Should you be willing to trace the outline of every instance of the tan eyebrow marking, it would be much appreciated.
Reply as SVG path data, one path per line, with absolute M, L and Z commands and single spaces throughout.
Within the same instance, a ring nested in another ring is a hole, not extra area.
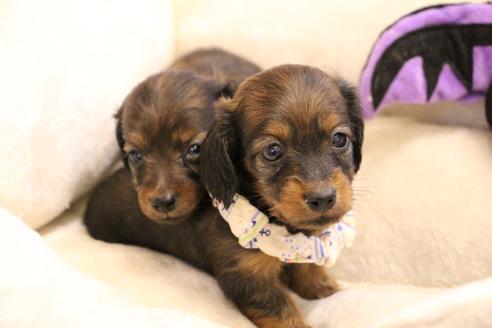
M 196 130 L 192 129 L 173 129 L 171 135 L 171 142 L 174 146 L 174 144 L 185 143 L 189 142 L 195 135 L 196 134 Z
M 192 138 L 190 142 L 203 142 L 203 141 L 206 137 L 207 136 L 207 132 L 203 131 L 197 134 Z
M 284 141 L 289 139 L 291 135 L 291 131 L 290 127 L 286 124 L 281 122 L 270 122 L 265 128 L 263 132 L 266 134 L 273 136 L 279 139 Z
M 318 124 L 319 128 L 328 134 L 337 126 L 341 123 L 341 121 L 336 113 L 330 113 L 328 116 L 324 115 L 319 115 L 318 118 Z
M 127 137 L 126 139 L 127 143 L 128 143 L 140 149 L 142 149 L 146 148 L 147 144 L 146 137 L 145 139 L 144 135 L 139 132 L 135 131 L 134 131 L 127 133 Z

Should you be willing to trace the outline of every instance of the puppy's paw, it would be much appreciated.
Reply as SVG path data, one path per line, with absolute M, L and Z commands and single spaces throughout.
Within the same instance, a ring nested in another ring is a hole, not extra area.
M 312 328 L 312 326 L 308 325 L 304 320 L 300 314 L 296 314 L 293 316 L 288 318 L 270 317 L 263 317 L 257 320 L 256 321 L 253 317 L 252 321 L 260 328 Z
M 298 295 L 306 299 L 311 300 L 324 298 L 330 296 L 340 290 L 338 283 L 332 278 L 326 275 L 326 277 L 321 279 L 318 276 L 315 280 L 314 278 L 306 281 L 296 292 Z
M 312 264 L 292 264 L 287 271 L 287 282 L 290 288 L 302 298 L 310 300 L 323 298 L 331 295 L 340 290 L 340 288 L 336 280 L 329 276 L 326 272 L 323 267 Z

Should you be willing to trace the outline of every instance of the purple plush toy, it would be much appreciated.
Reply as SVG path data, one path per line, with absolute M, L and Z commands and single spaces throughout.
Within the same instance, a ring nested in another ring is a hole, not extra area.
M 401 18 L 383 32 L 375 44 L 362 73 L 360 90 L 363 109 L 365 118 L 373 117 L 377 110 L 393 102 L 408 103 L 423 103 L 443 101 L 460 101 L 465 102 L 486 96 L 486 114 L 488 122 L 492 127 L 492 2 L 480 4 L 466 4 L 440 5 L 422 9 Z

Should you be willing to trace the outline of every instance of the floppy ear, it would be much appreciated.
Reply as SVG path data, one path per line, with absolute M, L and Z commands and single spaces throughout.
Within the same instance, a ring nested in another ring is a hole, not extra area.
M 217 99 L 222 98 L 220 97 L 227 98 L 232 98 L 234 95 L 238 87 L 235 82 L 231 81 L 230 81 L 223 83 L 220 91 L 217 95 Z
M 230 81 L 226 80 L 224 81 L 208 80 L 209 84 L 209 88 L 210 92 L 214 95 L 214 99 L 217 100 L 221 98 L 232 98 L 234 95 L 238 87 L 236 83 L 234 81 Z
M 362 117 L 362 113 L 357 93 L 356 88 L 346 81 L 342 79 L 338 79 L 337 82 L 343 97 L 344 97 L 348 112 L 350 121 L 351 128 L 354 138 L 352 143 L 353 149 L 353 156 L 355 168 L 355 173 L 359 170 L 362 158 L 362 147 L 364 135 L 364 122 Z
M 235 131 L 233 117 L 234 113 L 230 109 L 232 100 L 220 99 L 217 103 L 215 108 L 217 115 L 216 119 L 210 131 L 202 144 L 200 159 L 200 172 L 202 183 L 211 196 L 221 202 L 227 207 L 229 207 L 238 188 L 238 181 L 233 161 L 235 153 L 234 148 L 239 146 L 237 135 Z
M 125 166 L 125 167 L 129 168 L 129 165 L 127 156 L 124 150 L 125 141 L 123 137 L 123 134 L 121 121 L 122 111 L 122 106 L 114 116 L 117 121 L 116 128 L 116 136 L 117 140 L 120 150 L 120 154 Z

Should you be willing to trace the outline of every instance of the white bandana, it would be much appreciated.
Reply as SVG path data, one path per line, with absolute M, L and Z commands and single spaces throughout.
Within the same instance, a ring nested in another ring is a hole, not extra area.
M 236 194 L 230 207 L 226 209 L 223 204 L 214 199 L 213 204 L 219 211 L 224 220 L 228 223 L 232 232 L 238 239 L 240 246 L 249 249 L 259 249 L 266 254 L 277 258 L 284 262 L 291 263 L 312 263 L 332 267 L 343 249 L 351 247 L 355 234 L 355 220 L 351 211 L 345 214 L 340 221 L 323 230 L 319 237 L 312 236 L 308 237 L 302 233 L 290 234 L 285 227 L 270 223 L 267 216 L 251 205 L 247 199 L 240 195 Z

